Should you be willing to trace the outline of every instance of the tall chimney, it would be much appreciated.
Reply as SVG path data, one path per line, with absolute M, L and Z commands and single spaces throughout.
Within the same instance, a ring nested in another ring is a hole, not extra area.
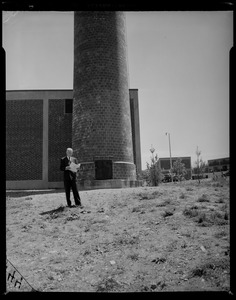
M 128 81 L 125 17 L 124 12 L 94 11 L 79 11 L 74 13 L 74 68 L 73 99 L 72 146 L 75 154 L 81 164 L 81 176 L 85 178 L 98 180 L 117 179 L 136 180 L 136 171 L 134 163 L 133 153 Z

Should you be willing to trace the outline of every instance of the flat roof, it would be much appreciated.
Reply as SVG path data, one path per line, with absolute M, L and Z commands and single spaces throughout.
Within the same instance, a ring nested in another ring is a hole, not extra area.
M 40 91 L 38 92 L 43 91 L 73 91 L 73 89 L 23 89 L 21 90 L 17 89 L 15 90 L 6 90 L 6 92 L 27 92 L 38 91 L 36 92 Z M 136 88 L 129 88 L 129 90 L 139 90 Z
M 227 157 L 223 157 L 225 158 L 217 158 L 208 160 L 208 162 L 211 161 L 224 160 L 228 160 L 231 158 Z
M 171 157 L 171 159 L 177 159 L 179 158 L 183 159 L 187 159 L 187 158 L 191 159 L 191 156 L 180 156 L 176 157 Z M 170 157 L 165 157 L 163 158 L 158 158 L 161 160 L 170 160 Z
M 38 92 L 43 91 L 73 91 L 73 89 L 23 89 L 25 90 L 21 89 L 23 90 L 6 90 L 6 92 L 25 92 L 40 91 Z

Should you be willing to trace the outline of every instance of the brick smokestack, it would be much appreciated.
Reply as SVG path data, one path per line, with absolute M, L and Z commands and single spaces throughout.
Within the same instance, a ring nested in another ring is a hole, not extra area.
M 127 63 L 125 16 L 123 12 L 83 11 L 74 13 L 74 82 L 72 136 L 72 144 L 75 154 L 82 165 L 84 176 L 96 179 L 96 161 L 109 160 L 113 163 L 111 165 L 112 171 L 112 179 L 121 179 L 136 180 L 136 174 L 133 156 L 129 93 Z

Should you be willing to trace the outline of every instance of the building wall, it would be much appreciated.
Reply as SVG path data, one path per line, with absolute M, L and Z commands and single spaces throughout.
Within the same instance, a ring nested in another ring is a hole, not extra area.
M 43 99 L 33 100 L 22 99 L 21 101 L 13 100 L 8 101 L 6 108 L 6 166 L 7 164 L 6 173 L 6 181 L 27 180 L 42 180 L 42 158 L 43 136 Z
M 6 189 L 24 189 L 63 188 L 63 172 L 60 171 L 60 158 L 65 156 L 66 147 L 72 147 L 72 112 L 66 111 L 66 100 L 72 101 L 73 94 L 73 90 L 22 90 L 20 91 L 7 91 L 6 94 L 6 180 Z M 116 179 L 122 178 L 121 167 L 126 173 L 128 179 L 130 173 L 132 178 L 135 174 L 135 165 L 129 164 L 124 166 L 121 161 L 115 160 L 112 165 L 113 178 Z M 87 170 L 90 175 L 94 178 L 95 174 L 94 160 L 110 158 L 108 159 L 113 159 L 113 157 L 103 157 L 95 156 L 92 163 L 82 164 L 82 169 Z M 135 118 L 138 116 L 138 111 L 136 111 Z
M 229 170 L 230 166 L 230 158 L 228 157 L 224 158 L 222 158 L 216 159 L 208 160 L 208 164 L 209 172 L 212 172 L 225 171 Z
M 159 158 L 160 167 L 163 173 L 164 174 L 169 172 L 170 168 L 170 159 L 169 157 L 167 158 Z M 185 166 L 187 173 L 185 176 L 186 179 L 190 179 L 191 177 L 191 157 L 181 157 L 182 161 L 181 162 L 185 164 Z M 172 157 L 172 165 L 173 167 L 173 163 L 180 157 Z
M 60 164 L 60 158 L 65 155 L 65 149 L 71 145 L 71 127 L 72 115 L 64 115 L 64 99 L 72 99 L 72 90 L 23 90 L 19 91 L 6 91 L 6 155 L 7 159 L 6 164 L 6 189 L 30 189 L 59 188 L 63 188 L 63 173 L 59 170 Z
M 168 170 L 170 169 L 170 159 L 169 157 L 167 158 L 159 158 L 161 169 Z M 180 157 L 181 159 L 182 161 L 181 162 L 185 164 L 185 168 L 190 169 L 191 167 L 191 157 Z M 173 164 L 179 157 L 172 157 L 172 167 L 173 165 Z
M 135 177 L 136 179 L 136 172 L 135 165 L 132 163 L 128 164 L 127 162 L 114 162 L 113 165 L 113 178 L 116 179 L 124 179 L 124 178 L 128 180 L 133 180 Z
M 48 154 L 48 178 L 49 182 L 57 182 L 62 180 L 62 172 L 59 168 L 59 158 L 65 155 L 65 150 L 72 145 L 72 114 L 65 112 L 65 99 L 49 99 L 49 116 L 48 137 L 49 141 Z

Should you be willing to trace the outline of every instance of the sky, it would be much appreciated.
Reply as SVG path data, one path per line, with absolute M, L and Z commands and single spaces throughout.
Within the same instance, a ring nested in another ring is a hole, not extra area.
M 196 147 L 201 151 L 201 156 L 204 161 L 216 158 L 229 157 L 229 52 L 233 44 L 233 11 L 168 11 L 153 12 L 125 12 L 126 18 L 126 26 L 129 80 L 129 88 L 138 89 L 142 164 L 142 168 L 146 169 L 146 162 L 150 162 L 151 153 L 149 149 L 153 146 L 158 157 L 169 157 L 169 148 L 168 137 L 165 133 L 170 133 L 171 153 L 173 157 L 191 156 L 192 166 L 196 160 Z M 73 89 L 73 12 L 20 12 L 4 13 L 3 22 L 3 38 L 2 45 L 6 52 L 6 90 L 43 89 Z

